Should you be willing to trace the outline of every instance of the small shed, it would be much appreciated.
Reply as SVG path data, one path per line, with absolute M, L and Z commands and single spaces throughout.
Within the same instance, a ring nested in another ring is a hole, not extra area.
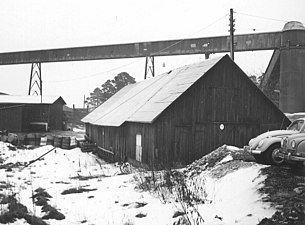
M 19 132 L 28 131 L 32 129 L 31 124 L 45 124 L 51 129 L 55 130 L 62 129 L 63 113 L 63 105 L 66 104 L 62 97 L 32 96 L 24 96 L 4 95 L 0 95 L 0 130 L 8 130 L 11 132 Z
M 289 120 L 263 93 L 233 61 L 227 55 L 222 57 L 185 66 L 155 77 L 125 87 L 82 120 L 86 123 L 86 133 L 92 141 L 96 142 L 100 153 L 112 154 L 116 160 L 121 160 L 127 157 L 130 161 L 148 164 L 162 164 L 169 165 L 178 163 L 187 164 L 207 154 L 216 148 L 224 144 L 242 147 L 254 136 L 267 130 L 283 128 L 289 124 Z

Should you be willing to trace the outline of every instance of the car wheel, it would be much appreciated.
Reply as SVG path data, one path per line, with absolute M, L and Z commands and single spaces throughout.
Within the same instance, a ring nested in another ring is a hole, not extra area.
M 266 161 L 266 156 L 265 158 L 264 154 L 253 154 L 254 157 L 257 163 L 264 164 L 268 163 Z
M 267 159 L 269 164 L 275 165 L 279 165 L 283 164 L 284 160 L 284 159 L 278 157 L 277 154 L 281 149 L 280 146 L 280 144 L 273 144 L 275 145 L 271 145 L 266 151 L 266 153 Z

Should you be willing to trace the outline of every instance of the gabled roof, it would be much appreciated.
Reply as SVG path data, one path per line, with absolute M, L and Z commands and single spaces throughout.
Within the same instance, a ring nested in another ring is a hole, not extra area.
M 194 83 L 215 65 L 222 57 L 217 58 L 185 66 L 152 78 L 133 84 L 126 86 L 100 106 L 82 119 L 82 122 L 105 126 L 121 126 L 125 121 L 134 122 L 151 123 L 172 103 Z
M 56 102 L 57 101 L 62 101 L 63 104 L 66 104 L 62 97 L 48 96 L 33 96 L 25 95 L 21 96 L 15 95 L 0 95 L 0 104 L 6 103 L 9 104 L 48 104 L 52 104 Z

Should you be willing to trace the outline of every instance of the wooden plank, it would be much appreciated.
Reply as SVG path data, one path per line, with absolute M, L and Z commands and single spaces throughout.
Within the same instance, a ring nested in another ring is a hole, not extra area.
M 97 148 L 107 153 L 114 155 L 115 154 L 111 151 L 101 147 L 97 146 Z

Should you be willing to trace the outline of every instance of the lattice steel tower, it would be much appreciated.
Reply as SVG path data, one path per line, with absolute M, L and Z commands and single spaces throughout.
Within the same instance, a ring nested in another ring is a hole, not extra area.
M 30 78 L 29 87 L 28 95 L 38 95 L 42 96 L 42 84 L 41 67 L 41 63 L 32 63 L 31 70 Z

